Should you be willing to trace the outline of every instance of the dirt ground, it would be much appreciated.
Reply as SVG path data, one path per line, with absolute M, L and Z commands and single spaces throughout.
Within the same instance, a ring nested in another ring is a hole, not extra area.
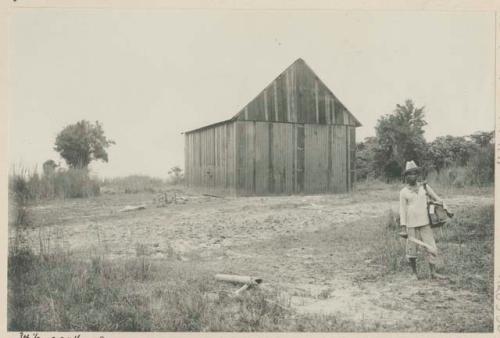
M 222 198 L 208 196 L 184 190 L 178 193 L 188 199 L 183 203 L 157 207 L 154 202 L 155 194 L 148 193 L 130 194 L 107 194 L 94 198 L 48 202 L 32 207 L 32 216 L 40 227 L 28 231 L 28 237 L 35 243 L 41 243 L 48 250 L 64 250 L 87 257 L 93 252 L 103 253 L 110 259 L 120 259 L 145 255 L 151 259 L 174 259 L 187 263 L 199 263 L 216 273 L 230 273 L 263 277 L 264 282 L 261 287 L 278 291 L 288 303 L 300 313 L 335 314 L 341 319 L 350 320 L 366 331 L 383 328 L 394 331 L 432 331 L 431 323 L 440 322 L 451 331 L 489 330 L 492 324 L 492 300 L 487 294 L 477 293 L 455 287 L 453 283 L 433 281 L 429 279 L 413 280 L 409 271 L 389 274 L 380 273 L 384 269 L 374 258 L 374 247 L 383 228 L 379 225 L 390 209 L 398 210 L 397 194 L 388 200 L 386 192 L 359 192 L 348 195 L 334 195 Z M 465 205 L 484 205 L 493 203 L 493 196 L 456 195 L 446 199 L 448 206 L 455 208 Z M 143 210 L 119 212 L 124 206 L 143 204 L 147 207 Z

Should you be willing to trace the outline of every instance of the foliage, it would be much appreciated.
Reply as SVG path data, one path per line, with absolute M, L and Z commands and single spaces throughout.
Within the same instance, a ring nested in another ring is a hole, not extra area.
M 367 179 L 372 178 L 378 174 L 378 169 L 375 165 L 375 154 L 377 145 L 377 141 L 376 137 L 367 137 L 363 142 L 359 142 L 356 146 L 356 161 L 357 179 Z
M 452 165 L 465 166 L 471 155 L 477 148 L 477 145 L 464 137 L 456 137 L 448 135 L 438 137 L 432 142 L 429 145 L 428 161 L 431 167 L 439 173 L 442 169 Z
M 121 193 L 132 194 L 144 192 L 154 193 L 163 191 L 166 187 L 166 183 L 163 179 L 144 175 L 131 175 L 124 177 L 119 177 L 108 179 L 104 179 L 101 181 L 102 191 L 106 193 Z
M 87 168 L 91 161 L 96 160 L 108 161 L 108 156 L 106 149 L 115 142 L 106 138 L 101 124 L 97 121 L 93 124 L 85 120 L 67 126 L 57 135 L 54 148 L 61 156 L 71 168 Z
M 490 144 L 486 146 L 481 148 L 473 154 L 467 164 L 468 177 L 471 177 L 472 184 L 479 186 L 491 185 L 494 181 L 495 171 L 494 144 Z
M 426 125 L 424 107 L 417 108 L 411 100 L 406 100 L 404 105 L 397 105 L 393 113 L 382 116 L 378 121 L 375 129 L 376 137 L 367 137 L 364 141 L 357 144 L 356 157 L 356 167 L 358 179 L 381 179 L 387 181 L 400 179 L 405 166 L 406 161 L 412 160 L 424 169 L 424 176 L 430 175 L 431 179 L 442 184 L 448 184 L 458 188 L 472 185 L 481 187 L 491 185 L 494 180 L 494 131 L 479 131 L 467 136 L 453 136 L 449 135 L 437 137 L 434 141 L 427 143 L 424 138 L 424 126 Z
M 176 184 L 180 184 L 183 180 L 184 176 L 183 171 L 179 166 L 175 166 L 171 168 L 168 173 L 170 177 L 171 183 Z
M 201 264 L 184 264 L 173 261 L 159 261 L 147 259 L 148 268 L 144 270 L 144 259 L 140 258 L 118 261 L 95 256 L 88 262 L 70 253 L 63 253 L 41 256 L 27 249 L 10 253 L 8 268 L 8 327 L 10 331 L 135 331 L 229 331 L 233 332 L 252 331 L 325 331 L 355 329 L 354 325 L 331 316 L 316 316 L 295 314 L 285 299 L 275 292 L 257 288 L 243 293 L 237 297 L 233 296 L 234 288 L 221 284 L 214 280 L 212 272 L 204 270 Z
M 460 288 L 489 294 L 493 296 L 493 255 L 494 223 L 494 205 L 488 205 L 460 207 L 454 210 L 455 214 L 443 228 L 433 230 L 437 242 L 445 263 L 443 268 L 445 273 L 453 277 L 455 285 Z M 408 266 L 404 258 L 405 254 L 403 242 L 399 239 L 398 232 L 402 230 L 395 226 L 395 216 L 393 212 L 389 212 L 386 223 L 386 228 L 381 232 L 377 241 L 377 247 L 374 254 L 376 260 L 385 267 L 385 273 L 389 274 L 406 270 Z M 419 274 L 420 278 L 426 278 L 429 272 L 424 257 L 418 258 L 419 266 Z M 418 255 L 423 255 L 421 250 Z
M 475 143 L 481 147 L 487 147 L 488 145 L 492 145 L 494 142 L 494 131 L 488 132 L 482 131 L 478 131 L 469 136 Z
M 46 176 L 50 176 L 54 174 L 56 169 L 59 165 L 54 161 L 51 158 L 43 163 L 43 175 Z
M 25 227 L 23 226 L 29 226 L 31 222 L 28 211 L 28 204 L 31 199 L 32 194 L 29 182 L 25 179 L 26 171 L 22 171 L 19 173 L 14 173 L 9 176 L 8 184 L 9 202 L 8 221 L 9 225 Z
M 424 107 L 417 108 L 411 100 L 406 100 L 404 105 L 397 104 L 393 113 L 382 116 L 378 121 L 375 128 L 376 132 L 377 146 L 375 149 L 375 161 L 377 168 L 380 168 L 387 179 L 399 178 L 405 165 L 405 161 L 409 159 L 413 160 L 418 164 L 422 162 L 425 156 L 426 150 L 426 145 L 423 127 L 426 125 Z
M 33 201 L 58 198 L 74 198 L 89 197 L 99 195 L 100 189 L 97 179 L 90 177 L 88 169 L 75 169 L 71 168 L 66 170 L 61 169 L 52 173 L 52 174 L 40 176 L 36 170 L 29 170 L 22 168 L 17 170 L 13 170 L 9 175 L 9 190 L 10 198 L 9 203 L 15 203 L 19 206 L 24 206 Z
M 97 179 L 89 176 L 90 175 L 87 169 L 74 169 L 70 168 L 70 169 L 57 172 L 57 174 L 45 181 L 49 188 L 52 189 L 48 195 L 42 196 L 45 198 L 85 198 L 99 195 L 100 191 L 100 187 Z
M 444 136 L 436 138 L 429 146 L 428 167 L 434 169 L 435 173 L 431 172 L 430 178 L 455 187 L 472 186 L 486 186 L 491 185 L 494 181 L 494 155 L 493 132 L 477 132 L 471 135 L 463 137 Z

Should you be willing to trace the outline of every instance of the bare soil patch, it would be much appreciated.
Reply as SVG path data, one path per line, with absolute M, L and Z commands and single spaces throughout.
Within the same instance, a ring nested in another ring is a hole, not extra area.
M 155 260 L 176 260 L 181 263 L 200 262 L 212 273 L 229 273 L 261 276 L 265 282 L 261 287 L 279 292 L 298 313 L 335 315 L 340 319 L 355 322 L 358 330 L 419 331 L 432 331 L 437 327 L 442 331 L 492 331 L 493 299 L 489 291 L 466 290 L 453 281 L 439 282 L 427 279 L 413 280 L 408 270 L 387 273 L 387 268 L 377 258 L 386 225 L 386 215 L 389 209 L 397 210 L 397 195 L 394 191 L 360 192 L 349 195 L 288 196 L 238 198 L 234 197 L 216 198 L 183 190 L 182 195 L 187 198 L 186 204 L 173 204 L 159 208 L 154 205 L 154 193 L 103 195 L 95 198 L 64 200 L 43 203 L 31 208 L 36 227 L 24 231 L 32 243 L 42 242 L 56 250 L 67 251 L 87 257 L 89 252 L 99 252 L 112 260 L 122 260 L 140 255 Z M 492 205 L 494 197 L 487 195 L 457 195 L 447 198 L 447 204 L 456 209 L 466 206 Z M 146 209 L 123 213 L 118 211 L 126 206 L 146 204 Z M 452 252 L 451 245 L 443 247 L 443 256 Z M 445 237 L 447 233 L 437 233 L 438 240 Z M 490 276 L 475 276 L 486 280 Z

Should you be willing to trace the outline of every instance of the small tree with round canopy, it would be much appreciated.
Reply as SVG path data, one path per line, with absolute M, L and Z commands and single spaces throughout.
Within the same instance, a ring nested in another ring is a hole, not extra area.
M 54 150 L 58 152 L 70 168 L 81 169 L 86 169 L 92 160 L 101 160 L 108 163 L 108 155 L 106 149 L 111 145 L 116 143 L 113 140 L 107 139 L 101 124 L 97 120 L 94 124 L 86 120 L 82 120 L 76 123 L 66 126 L 56 137 Z

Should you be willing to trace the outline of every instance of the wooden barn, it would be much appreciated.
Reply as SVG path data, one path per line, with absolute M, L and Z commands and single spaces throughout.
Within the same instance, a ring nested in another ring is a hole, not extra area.
M 238 113 L 230 119 L 193 130 L 185 132 L 185 179 L 188 186 L 205 188 L 210 191 L 241 195 L 343 193 L 351 190 L 355 179 L 355 128 L 362 124 L 354 117 L 302 59 L 298 59 L 273 81 Z

